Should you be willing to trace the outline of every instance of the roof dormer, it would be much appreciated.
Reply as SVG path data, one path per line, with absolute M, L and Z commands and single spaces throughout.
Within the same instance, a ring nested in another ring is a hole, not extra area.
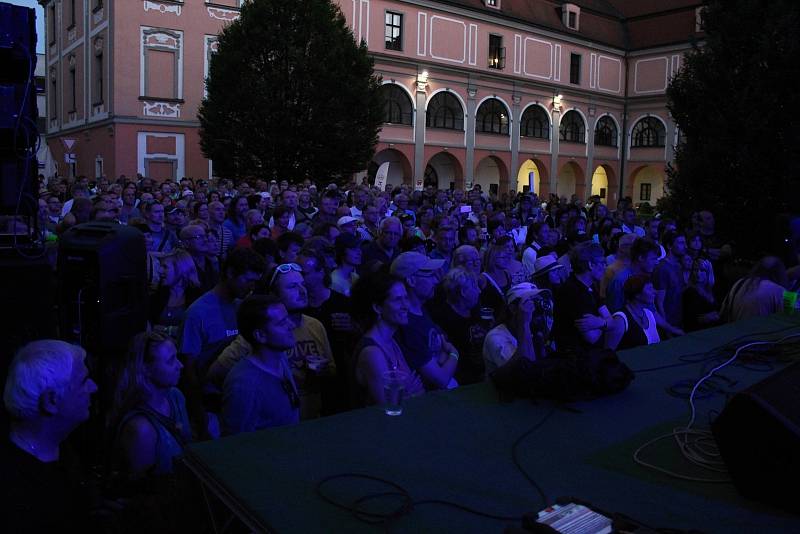
M 580 7 L 571 3 L 564 3 L 562 6 L 562 23 L 568 28 L 575 31 L 579 31 L 580 15 Z
M 483 0 L 485 6 L 490 8 L 499 10 L 501 6 L 501 0 Z

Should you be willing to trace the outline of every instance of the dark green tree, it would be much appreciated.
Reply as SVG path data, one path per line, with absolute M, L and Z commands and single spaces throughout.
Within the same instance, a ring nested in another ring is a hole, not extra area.
M 201 146 L 205 156 L 213 160 L 218 175 L 237 179 L 249 176 L 294 180 L 308 178 L 320 180 L 341 179 L 366 167 L 374 152 L 381 121 L 380 79 L 373 73 L 373 62 L 364 43 L 357 44 L 341 12 L 330 0 L 251 0 L 244 3 L 240 18 L 220 32 L 218 52 L 211 59 L 206 97 L 199 110 Z
M 674 166 L 667 175 L 668 194 L 661 206 L 664 210 L 685 220 L 697 209 L 712 209 L 719 230 L 735 242 L 737 255 L 754 257 L 765 250 L 772 220 L 776 213 L 798 210 L 800 150 L 800 84 L 800 3 L 793 0 L 713 0 L 708 3 L 704 16 L 706 39 L 687 56 L 684 66 L 668 87 L 668 107 L 681 133 Z

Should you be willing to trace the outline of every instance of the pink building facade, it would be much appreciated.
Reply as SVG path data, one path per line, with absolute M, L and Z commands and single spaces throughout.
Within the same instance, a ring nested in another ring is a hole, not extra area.
M 665 105 L 668 80 L 678 71 L 693 39 L 702 39 L 697 1 L 641 2 L 636 1 L 456 0 L 446 3 L 424 0 L 337 0 L 357 40 L 365 40 L 375 59 L 375 70 L 382 78 L 386 104 L 384 125 L 369 172 L 389 160 L 389 183 L 436 184 L 441 188 L 470 186 L 475 183 L 498 193 L 531 188 L 541 195 L 556 193 L 563 196 L 599 194 L 612 207 L 623 194 L 636 202 L 655 202 L 664 190 L 665 166 L 672 160 L 678 133 Z M 213 169 L 199 148 L 197 110 L 204 95 L 204 81 L 220 28 L 238 17 L 240 0 L 115 0 L 41 0 L 46 15 L 47 139 L 62 175 L 73 173 L 93 177 L 143 174 L 154 178 L 209 178 Z

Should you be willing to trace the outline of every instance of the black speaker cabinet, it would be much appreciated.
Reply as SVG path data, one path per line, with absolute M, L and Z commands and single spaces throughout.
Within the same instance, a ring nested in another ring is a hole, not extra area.
M 719 447 L 720 452 L 737 489 L 743 496 L 775 505 L 794 512 L 800 512 L 800 498 L 796 488 L 800 475 L 800 362 L 796 362 L 733 397 L 720 415 L 712 424 L 712 430 Z
M 90 222 L 70 228 L 60 239 L 58 255 L 59 321 L 62 339 L 78 343 L 89 351 L 105 353 L 124 350 L 131 337 L 145 329 L 147 318 L 147 286 L 145 241 L 142 233 L 137 229 L 109 222 Z
M 35 155 L 38 116 L 34 76 L 36 61 L 35 13 L 33 9 L 0 3 L 0 213 L 21 215 L 31 217 L 36 215 L 38 209 L 37 198 L 37 165 Z

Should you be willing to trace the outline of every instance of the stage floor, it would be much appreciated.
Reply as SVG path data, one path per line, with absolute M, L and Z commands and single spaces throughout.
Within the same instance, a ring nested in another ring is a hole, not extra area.
M 501 404 L 492 385 L 482 384 L 428 394 L 408 401 L 401 417 L 387 417 L 379 407 L 367 408 L 309 422 L 190 445 L 185 463 L 252 530 L 284 532 L 374 532 L 382 529 L 358 521 L 350 513 L 324 502 L 314 491 L 318 481 L 339 473 L 359 473 L 390 480 L 406 488 L 414 500 L 446 500 L 496 515 L 517 516 L 544 508 L 541 496 L 514 465 L 510 449 L 517 438 L 550 414 L 545 423 L 517 446 L 520 463 L 550 500 L 569 495 L 608 511 L 622 513 L 652 527 L 686 529 L 723 533 L 800 532 L 800 517 L 740 497 L 731 484 L 692 482 L 676 479 L 635 464 L 632 452 L 649 440 L 689 421 L 688 401 L 667 394 L 667 388 L 682 380 L 695 382 L 708 367 L 708 360 L 656 370 L 647 369 L 682 362 L 681 357 L 691 353 L 700 361 L 706 352 L 746 335 L 753 339 L 775 339 L 800 331 L 800 316 L 777 315 L 728 325 L 620 353 L 620 358 L 638 373 L 631 385 L 619 395 L 555 408 L 551 402 L 522 400 Z M 500 532 L 515 521 L 489 519 L 437 504 L 421 504 L 391 525 L 391 532 Z M 691 476 L 717 478 L 684 461 L 671 439 L 647 450 L 646 460 Z M 739 391 L 780 369 L 782 365 L 760 366 L 727 366 L 722 372 L 725 390 Z M 371 493 L 388 491 L 386 487 L 362 480 L 338 480 L 324 487 L 332 497 L 349 502 Z M 708 428 L 708 421 L 725 406 L 725 394 L 697 401 L 697 427 Z

